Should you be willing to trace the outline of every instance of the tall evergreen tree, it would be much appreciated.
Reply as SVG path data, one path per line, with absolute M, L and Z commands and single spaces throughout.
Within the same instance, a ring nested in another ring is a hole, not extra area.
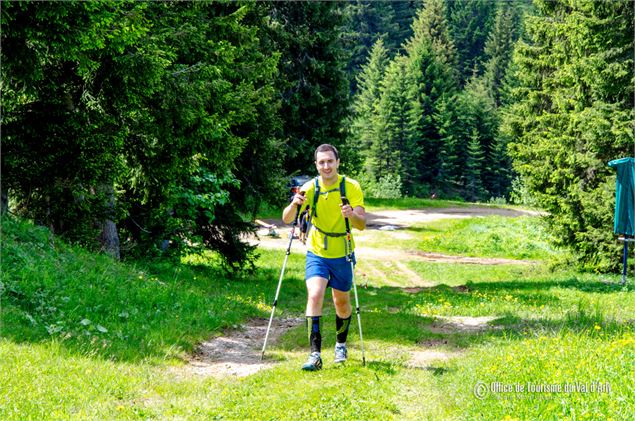
M 420 149 L 418 143 L 419 134 L 417 130 L 421 112 L 420 105 L 417 99 L 416 87 L 407 70 L 407 58 L 398 55 L 389 66 L 382 84 L 381 96 L 375 121 L 376 140 L 371 146 L 367 169 L 376 181 L 381 177 L 399 175 L 401 179 L 406 194 L 412 194 L 416 181 L 417 164 L 420 159 Z
M 450 97 L 455 92 L 457 85 L 454 49 L 448 30 L 444 5 L 441 0 L 434 0 L 427 3 L 425 7 L 421 9 L 413 23 L 413 35 L 405 45 L 408 61 L 408 72 L 411 76 L 416 87 L 417 97 L 421 111 L 418 127 L 419 138 L 418 146 L 424 153 L 418 163 L 417 172 L 417 184 L 435 185 L 440 183 L 439 177 L 441 145 L 439 131 L 433 117 L 440 100 Z
M 635 141 L 632 128 L 634 118 L 633 49 L 634 16 L 632 2 L 626 0 L 606 2 L 535 1 L 538 14 L 526 20 L 527 40 L 518 44 L 513 58 L 518 86 L 513 92 L 515 103 L 506 111 L 503 130 L 511 138 L 510 149 L 515 169 L 526 182 L 529 190 L 549 213 L 548 219 L 559 242 L 574 248 L 582 262 L 598 270 L 616 268 L 619 263 L 619 251 L 614 241 L 611 228 L 614 202 L 614 181 L 612 169 L 606 167 L 609 160 L 630 155 Z
M 336 2 L 273 2 L 262 5 L 268 8 L 269 18 L 266 39 L 263 44 L 271 51 L 280 52 L 279 75 L 275 84 L 281 96 L 282 137 L 284 144 L 285 168 L 290 171 L 313 172 L 313 150 L 321 143 L 330 143 L 338 147 L 344 146 L 346 135 L 344 121 L 349 105 L 349 83 L 345 70 L 349 58 L 340 35 L 345 22 L 344 5 Z
M 424 1 L 422 0 L 406 0 L 402 1 L 387 2 L 394 9 L 395 21 L 397 26 L 395 31 L 388 34 L 387 45 L 395 45 L 399 48 L 397 52 L 403 55 L 405 52 L 404 45 L 407 40 L 412 37 L 412 22 L 418 11 L 423 7 Z
M 240 235 L 252 228 L 240 219 L 243 203 L 230 197 L 240 187 L 239 180 L 250 180 L 255 174 L 234 175 L 237 170 L 251 171 L 237 163 L 246 147 L 257 139 L 265 149 L 272 149 L 275 108 L 271 79 L 276 70 L 274 58 L 258 50 L 258 27 L 245 22 L 252 6 L 233 3 L 125 3 L 74 2 L 2 4 L 2 80 L 7 82 L 3 105 L 3 180 L 20 206 L 18 212 L 53 228 L 55 232 L 92 246 L 100 234 L 122 231 L 127 254 L 152 254 L 166 248 L 180 253 L 199 243 L 220 252 L 229 266 L 236 268 L 250 258 L 250 246 L 241 242 Z M 264 184 L 275 176 L 275 170 L 256 174 Z
M 504 3 L 500 4 L 496 13 L 494 24 L 485 44 L 484 51 L 485 58 L 483 76 L 484 82 L 490 91 L 490 94 L 495 101 L 498 107 L 501 103 L 501 89 L 513 52 L 514 45 L 520 34 L 520 13 L 519 9 L 510 3 Z
M 484 155 L 478 130 L 473 128 L 467 144 L 467 157 L 463 175 L 465 182 L 465 186 L 466 198 L 471 201 L 475 201 L 484 196 L 484 190 L 481 177 L 481 169 L 483 165 Z
M 486 42 L 490 33 L 495 12 L 498 3 L 487 0 L 456 0 L 448 2 L 448 19 L 450 31 L 456 49 L 458 74 L 461 85 L 464 85 L 476 70 L 480 73 L 481 62 Z
M 394 55 L 403 40 L 397 41 L 392 34 L 398 33 L 398 24 L 396 20 L 395 13 L 391 3 L 365 0 L 357 0 L 348 4 L 346 11 L 348 19 L 346 23 L 344 35 L 347 41 L 346 46 L 350 51 L 351 57 L 347 67 L 347 72 L 356 77 L 351 77 L 353 92 L 357 90 L 357 76 L 370 55 L 372 48 L 381 37 L 384 47 L 390 55 Z
M 376 120 L 381 94 L 380 90 L 388 62 L 388 56 L 387 51 L 384 47 L 383 39 L 380 38 L 373 47 L 369 58 L 366 64 L 357 78 L 358 86 L 358 90 L 354 98 L 352 106 L 352 117 L 350 133 L 348 141 L 349 145 L 349 150 L 357 150 L 356 155 L 361 157 L 362 161 L 367 161 L 369 157 L 368 155 L 372 145 L 380 143 L 383 140 L 377 137 L 375 120 Z
M 452 97 L 438 109 L 434 116 L 440 131 L 441 139 L 441 157 L 444 182 L 451 183 L 450 186 L 443 186 L 443 190 L 450 194 L 459 194 L 469 200 L 483 199 L 494 190 L 504 189 L 505 184 L 504 169 L 489 162 L 495 156 L 488 152 L 495 147 L 498 127 L 498 117 L 492 100 L 489 96 L 485 87 L 479 78 L 473 78 L 463 91 Z M 478 140 L 479 144 L 477 149 L 474 138 Z M 505 159 L 495 155 L 497 159 Z

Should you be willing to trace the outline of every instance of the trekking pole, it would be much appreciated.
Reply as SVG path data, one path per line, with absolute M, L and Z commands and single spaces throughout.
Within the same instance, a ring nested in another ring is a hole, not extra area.
M 362 352 L 362 363 L 365 367 L 365 353 L 363 339 L 361 320 L 359 303 L 355 280 L 354 277 L 354 265 L 352 257 L 352 248 L 351 233 L 349 219 L 345 217 L 346 230 L 346 234 L 348 249 L 346 254 L 347 258 L 351 265 L 352 278 L 352 282 L 355 300 L 357 318 L 359 331 L 361 348 Z M 350 205 L 348 200 L 344 195 L 341 198 L 343 205 Z
M 263 360 L 266 348 L 268 338 L 277 303 L 287 261 L 290 254 L 291 247 L 295 232 L 296 227 L 298 223 L 298 219 L 300 211 L 301 205 L 297 205 L 297 212 L 293 222 L 292 228 L 289 237 L 289 241 L 279 279 L 276 291 L 271 314 L 270 317 L 263 346 L 261 356 L 261 360 Z M 299 192 L 299 194 L 304 195 L 304 192 Z

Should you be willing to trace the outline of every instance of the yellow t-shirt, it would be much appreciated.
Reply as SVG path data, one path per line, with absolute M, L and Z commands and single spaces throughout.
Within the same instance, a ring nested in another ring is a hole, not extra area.
M 338 181 L 326 188 L 318 176 L 320 192 L 316 207 L 317 211 L 311 221 L 312 226 L 309 232 L 307 242 L 308 250 L 318 256 L 328 258 L 339 258 L 346 256 L 346 236 L 335 237 L 327 236 L 315 228 L 317 226 L 322 232 L 346 234 L 345 221 L 341 213 L 341 195 L 339 189 L 343 175 L 338 175 Z M 364 206 L 363 193 L 358 182 L 347 177 L 345 183 L 345 194 L 352 207 Z M 315 193 L 315 178 L 302 185 L 301 190 L 305 192 L 306 200 L 301 210 L 313 205 Z M 351 234 L 352 247 L 354 251 L 355 244 Z

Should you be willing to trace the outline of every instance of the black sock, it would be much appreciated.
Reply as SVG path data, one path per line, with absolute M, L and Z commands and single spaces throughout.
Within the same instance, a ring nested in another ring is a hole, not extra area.
M 350 324 L 352 315 L 345 319 L 340 318 L 336 313 L 336 335 L 338 343 L 344 343 L 346 342 Z
M 311 352 L 321 352 L 321 345 L 320 322 L 320 316 L 306 316 L 307 324 L 307 328 L 308 334 L 311 350 Z

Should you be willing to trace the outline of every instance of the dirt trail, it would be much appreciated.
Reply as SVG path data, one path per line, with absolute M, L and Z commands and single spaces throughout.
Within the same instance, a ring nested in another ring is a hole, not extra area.
M 253 319 L 241 328 L 228 330 L 221 336 L 213 338 L 200 344 L 184 369 L 177 370 L 179 375 L 190 375 L 211 376 L 222 379 L 228 376 L 244 377 L 274 366 L 276 362 L 266 359 L 261 362 L 260 353 L 269 319 Z M 358 247 L 356 253 L 358 257 L 367 259 L 366 268 L 370 273 L 361 273 L 362 277 L 372 276 L 394 286 L 401 286 L 387 280 L 385 274 L 374 265 L 380 261 L 393 261 L 395 269 L 411 279 L 413 288 L 403 288 L 408 292 L 416 293 L 423 287 L 434 286 L 407 267 L 403 262 L 411 260 L 481 264 L 529 264 L 533 262 L 504 259 L 499 259 L 453 256 L 426 252 L 408 253 L 403 251 Z M 418 223 L 450 218 L 465 218 L 477 216 L 496 215 L 513 217 L 525 215 L 536 215 L 536 212 L 496 208 L 478 207 L 413 210 L 402 211 L 396 210 L 368 213 L 367 229 L 389 230 L 393 236 L 399 236 L 406 241 L 409 237 L 408 233 L 392 231 Z M 496 317 L 454 317 L 438 317 L 428 329 L 432 332 L 442 334 L 465 333 L 477 333 L 494 328 L 488 324 Z M 432 369 L 434 363 L 461 356 L 459 351 L 449 351 L 435 343 L 421 343 L 421 349 L 412 351 L 407 366 L 414 368 Z M 278 225 L 276 231 L 280 234 L 279 238 L 270 237 L 268 228 L 258 232 L 259 239 L 250 238 L 249 241 L 262 247 L 286 250 L 290 228 L 285 226 L 278 220 L 268 220 L 267 223 Z M 280 336 L 290 329 L 304 323 L 302 318 L 274 319 L 269 338 L 269 344 L 273 345 Z M 306 247 L 298 241 L 294 241 L 294 250 Z
M 479 216 L 496 215 L 511 217 L 527 215 L 537 216 L 541 213 L 534 211 L 472 206 L 468 207 L 408 210 L 390 210 L 367 213 L 367 229 L 376 230 L 389 230 L 391 236 L 400 236 L 407 241 L 409 234 L 396 231 L 418 223 L 427 222 L 444 219 L 466 218 Z M 380 249 L 362 246 L 356 247 L 356 254 L 358 258 L 362 258 L 397 261 L 424 260 L 422 261 L 488 265 L 498 265 L 511 264 L 530 265 L 535 262 L 524 260 L 457 256 L 426 252 L 408 252 L 400 250 Z M 278 238 L 270 237 L 267 229 L 258 231 L 259 238 L 248 238 L 249 242 L 265 248 L 284 249 L 288 248 L 288 236 L 291 229 L 279 220 L 267 220 L 266 222 L 277 226 Z M 294 241 L 293 249 L 304 251 L 305 246 L 298 241 Z M 358 234 L 358 238 L 364 234 Z
M 203 376 L 210 376 L 221 379 L 228 376 L 243 377 L 254 374 L 258 371 L 272 367 L 276 362 L 266 359 L 261 361 L 261 351 L 269 319 L 253 319 L 240 329 L 233 329 L 225 331 L 223 336 L 216 337 L 200 344 L 184 369 L 186 373 Z M 274 318 L 268 340 L 268 347 L 274 344 L 281 335 L 290 329 L 303 323 L 303 319 L 297 318 L 278 319 Z
M 456 219 L 495 215 L 508 217 L 531 216 L 536 216 L 542 214 L 535 211 L 476 206 L 466 206 L 468 207 L 444 208 L 436 208 L 409 210 L 388 210 L 372 212 L 367 213 L 367 227 L 373 229 L 378 229 L 384 226 L 406 227 L 418 223 L 429 222 L 444 219 Z

